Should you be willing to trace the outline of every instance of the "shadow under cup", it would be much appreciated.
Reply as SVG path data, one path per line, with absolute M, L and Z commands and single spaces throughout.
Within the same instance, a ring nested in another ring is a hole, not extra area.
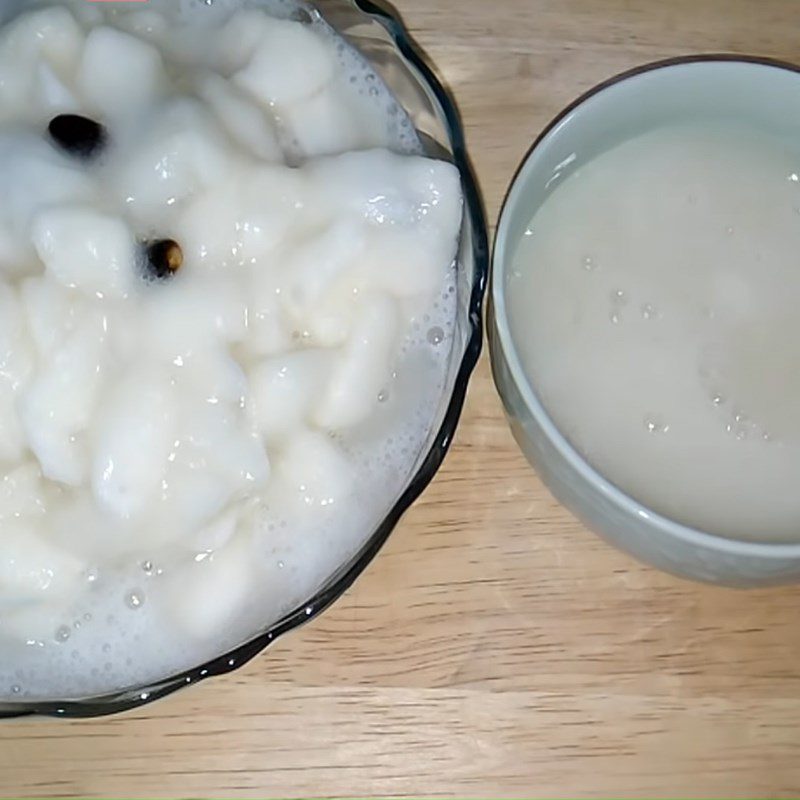
M 535 212 L 551 193 L 575 168 L 628 139 L 665 125 L 694 121 L 745 124 L 775 136 L 800 137 L 800 69 L 788 64 L 753 58 L 718 56 L 696 56 L 648 65 L 616 77 L 590 91 L 558 116 L 537 140 L 517 174 L 506 199 L 497 230 L 490 291 L 489 339 L 494 377 L 518 444 L 554 495 L 592 530 L 638 559 L 669 572 L 689 579 L 740 587 L 800 582 L 800 519 L 797 544 L 738 541 L 704 533 L 664 518 L 630 498 L 593 469 L 558 430 L 537 396 L 535 376 L 525 375 L 510 328 L 506 303 L 507 273 L 516 247 Z

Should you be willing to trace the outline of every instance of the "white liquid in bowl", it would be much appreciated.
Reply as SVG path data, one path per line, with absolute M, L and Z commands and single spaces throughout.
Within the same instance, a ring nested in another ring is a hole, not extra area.
M 225 653 L 310 597 L 366 540 L 404 489 L 423 451 L 444 386 L 455 319 L 454 261 L 462 211 L 459 175 L 453 166 L 417 156 L 418 140 L 405 115 L 368 65 L 321 21 L 287 19 L 297 7 L 282 1 L 239 12 L 237 3 L 92 4 L 78 1 L 28 12 L 0 29 L 0 179 L 6 188 L 0 212 L 0 699 L 81 698 L 158 680 Z M 105 125 L 109 142 L 94 159 L 76 157 L 47 135 L 50 119 L 64 113 L 84 115 Z M 181 270 L 166 280 L 150 279 L 141 242 L 176 240 L 184 252 Z
M 749 127 L 698 123 L 661 128 L 633 138 L 579 166 L 544 200 L 519 244 L 506 287 L 512 331 L 527 376 L 557 427 L 599 472 L 626 493 L 658 513 L 703 531 L 735 539 L 781 542 L 800 542 L 800 414 L 800 146 Z

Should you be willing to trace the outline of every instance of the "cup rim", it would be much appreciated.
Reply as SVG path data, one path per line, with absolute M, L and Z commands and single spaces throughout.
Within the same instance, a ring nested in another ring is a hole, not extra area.
M 800 542 L 761 542 L 731 539 L 682 524 L 652 510 L 623 491 L 606 478 L 587 461 L 560 431 L 541 402 L 522 366 L 517 348 L 508 323 L 504 286 L 505 266 L 509 252 L 507 237 L 510 218 L 543 145 L 557 137 L 561 129 L 569 123 L 574 111 L 610 88 L 622 83 L 634 81 L 656 71 L 671 71 L 676 67 L 730 63 L 761 68 L 767 67 L 795 74 L 800 82 L 800 66 L 776 59 L 758 56 L 710 53 L 675 57 L 647 63 L 619 73 L 597 84 L 581 95 L 555 116 L 535 139 L 515 173 L 502 205 L 493 246 L 490 293 L 493 331 L 513 382 L 527 408 L 555 449 L 585 481 L 600 491 L 605 498 L 631 516 L 639 518 L 662 533 L 681 540 L 689 545 L 737 557 L 768 559 L 800 559 Z

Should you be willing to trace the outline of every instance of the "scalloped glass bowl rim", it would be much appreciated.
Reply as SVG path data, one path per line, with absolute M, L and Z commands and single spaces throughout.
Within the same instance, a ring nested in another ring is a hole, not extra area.
M 73 718 L 103 716 L 134 709 L 207 678 L 228 673 L 244 665 L 280 636 L 315 618 L 343 594 L 373 560 L 404 513 L 430 483 L 442 462 L 450 444 L 461 414 L 469 380 L 482 350 L 482 304 L 488 273 L 488 238 L 480 194 L 466 152 L 462 126 L 454 102 L 428 65 L 396 12 L 388 7 L 368 0 L 348 0 L 353 6 L 381 24 L 391 36 L 400 56 L 411 64 L 435 96 L 444 115 L 453 151 L 453 160 L 461 174 L 465 198 L 465 210 L 472 227 L 472 250 L 475 272 L 468 304 L 469 335 L 440 428 L 418 470 L 388 514 L 358 553 L 308 602 L 283 618 L 268 630 L 233 650 L 204 664 L 150 685 L 89 699 L 65 701 L 22 701 L 18 704 L 0 703 L 0 719 L 32 715 L 40 715 Z

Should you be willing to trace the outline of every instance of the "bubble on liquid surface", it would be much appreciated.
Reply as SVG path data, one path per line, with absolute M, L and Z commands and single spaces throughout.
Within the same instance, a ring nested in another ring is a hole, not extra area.
M 594 259 L 590 256 L 585 256 L 582 260 L 582 265 L 583 269 L 589 272 L 595 271 L 598 267 L 598 266 Z
M 437 346 L 444 340 L 445 334 L 442 328 L 438 326 L 434 326 L 428 331 L 427 335 L 427 339 L 430 344 Z
M 725 432 L 739 441 L 745 441 L 753 430 L 753 426 L 744 419 L 739 419 L 740 415 L 735 415 L 732 422 L 727 423 L 725 427 Z
M 612 291 L 611 298 L 612 302 L 617 305 L 626 305 L 628 301 L 628 297 L 625 291 L 621 289 L 616 289 Z
M 657 309 L 650 303 L 645 303 L 641 309 L 641 315 L 644 320 L 649 320 L 657 318 L 659 315 Z
M 56 642 L 61 643 L 68 641 L 71 635 L 71 632 L 69 627 L 65 625 L 61 625 L 55 632 L 54 638 Z
M 137 610 L 145 603 L 145 593 L 140 589 L 132 589 L 125 597 L 125 603 L 131 610 Z
M 668 433 L 670 429 L 670 425 L 666 422 L 658 415 L 647 415 L 644 419 L 644 426 L 647 432 L 654 434 L 664 434 Z

